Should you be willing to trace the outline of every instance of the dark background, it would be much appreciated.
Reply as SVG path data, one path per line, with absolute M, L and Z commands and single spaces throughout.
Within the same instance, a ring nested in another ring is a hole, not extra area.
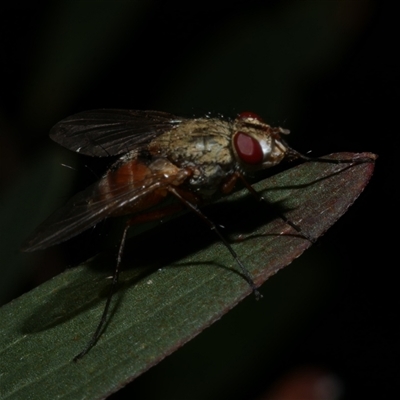
M 200 2 L 156 1 L 97 1 L 81 0 L 3 5 L 0 17 L 0 227 L 1 293 L 3 304 L 60 271 L 83 256 L 63 246 L 33 254 L 19 254 L 19 245 L 33 228 L 73 193 L 88 184 L 99 167 L 98 160 L 82 159 L 52 143 L 47 136 L 50 127 L 62 118 L 79 111 L 97 108 L 157 109 L 185 116 L 201 116 L 210 111 L 232 117 L 241 111 L 255 111 L 272 125 L 279 125 L 291 130 L 289 142 L 293 148 L 316 155 L 339 151 L 370 151 L 379 155 L 375 175 L 363 194 L 345 216 L 306 254 L 262 286 L 264 301 L 256 303 L 249 298 L 215 325 L 114 396 L 132 395 L 136 398 L 179 398 L 251 399 L 271 390 L 287 374 L 312 372 L 317 376 L 335 376 L 334 391 L 344 398 L 383 398 L 394 395 L 399 377 L 398 281 L 394 231 L 398 228 L 397 217 L 399 78 L 397 11 L 385 2 L 372 0 L 334 1 L 204 1 Z M 74 165 L 75 170 L 63 168 L 61 164 Z

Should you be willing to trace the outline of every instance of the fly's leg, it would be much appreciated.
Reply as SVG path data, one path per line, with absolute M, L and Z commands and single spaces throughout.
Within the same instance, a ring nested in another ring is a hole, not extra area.
M 288 148 L 288 152 L 287 156 L 291 159 L 299 159 L 310 162 L 318 162 L 334 164 L 352 164 L 356 165 L 359 164 L 375 162 L 377 157 L 357 157 L 346 159 L 333 159 L 321 157 L 309 157 L 287 146 Z
M 310 242 L 314 244 L 317 241 L 305 232 L 300 227 L 277 210 L 249 184 L 243 175 L 239 172 L 234 172 L 222 186 L 222 192 L 226 194 L 232 191 L 238 179 L 240 179 L 249 192 L 259 201 L 262 201 L 268 204 L 283 221 Z M 299 159 L 310 162 L 319 162 L 335 164 L 351 164 L 355 165 L 370 162 L 375 162 L 375 158 L 371 157 L 357 157 L 350 159 L 335 159 L 311 157 L 306 156 L 299 152 L 291 148 L 284 143 L 288 149 L 288 158 L 293 159 Z
M 312 243 L 315 243 L 315 240 L 306 233 L 302 231 L 300 227 L 290 220 L 283 214 L 281 213 L 270 203 L 262 196 L 250 185 L 242 174 L 238 172 L 233 173 L 223 185 L 222 188 L 222 192 L 226 194 L 232 191 L 238 179 L 240 179 L 246 188 L 253 196 L 258 201 L 262 201 L 266 203 L 277 215 L 280 218 L 288 225 L 291 227 L 302 236 L 306 239 Z
M 118 252 L 117 261 L 115 269 L 113 274 L 112 281 L 109 293 L 107 299 L 101 318 L 95 331 L 83 351 L 74 357 L 73 361 L 77 361 L 87 354 L 92 347 L 94 346 L 101 335 L 104 325 L 107 320 L 107 316 L 113 295 L 119 278 L 120 266 L 123 250 L 125 244 L 127 232 L 130 226 L 127 224 L 124 229 L 121 241 Z
M 347 159 L 334 159 L 313 157 L 309 157 L 287 146 L 288 148 L 288 157 L 291 159 L 299 159 L 310 162 L 318 162 L 334 164 L 351 164 L 355 165 L 360 164 L 371 162 L 375 162 L 376 158 L 370 157 L 358 157 Z M 301 227 L 297 225 L 291 221 L 284 215 L 276 211 L 281 219 L 290 226 L 294 229 L 305 238 L 314 244 L 317 241 L 302 230 Z M 263 201 L 269 204 L 267 200 L 258 194 L 254 189 L 245 179 L 243 175 L 236 173 L 246 187 L 259 201 Z
M 313 244 L 317 241 L 314 239 L 301 229 L 301 227 L 296 224 L 285 216 L 285 215 L 281 213 L 270 203 L 253 188 L 246 180 L 242 174 L 239 174 L 238 178 L 242 181 L 248 191 L 259 201 L 261 201 L 265 203 L 274 210 L 274 211 L 285 223 L 291 227 L 302 236 Z
M 138 214 L 128 220 L 124 229 L 120 245 L 118 251 L 117 260 L 113 275 L 111 284 L 107 299 L 101 318 L 95 331 L 83 351 L 74 357 L 73 361 L 77 361 L 86 355 L 97 342 L 102 333 L 105 323 L 106 323 L 111 301 L 117 285 L 120 271 L 120 267 L 128 230 L 132 225 L 162 219 L 160 218 L 179 212 L 184 208 L 179 204 L 177 205 L 172 205 L 161 209 L 146 213 Z
M 168 190 L 172 194 L 179 200 L 188 208 L 199 216 L 218 236 L 225 246 L 229 251 L 236 262 L 239 266 L 246 279 L 255 295 L 257 300 L 263 297 L 258 290 L 249 272 L 239 258 L 237 254 L 229 243 L 216 226 L 206 215 L 201 212 L 196 203 L 189 200 L 185 197 L 186 192 L 180 191 L 173 187 L 169 187 Z

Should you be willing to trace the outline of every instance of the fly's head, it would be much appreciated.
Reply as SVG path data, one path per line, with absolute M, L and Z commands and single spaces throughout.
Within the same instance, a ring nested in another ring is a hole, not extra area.
M 282 160 L 290 151 L 290 149 L 281 138 L 281 134 L 289 134 L 288 130 L 278 127 L 274 128 L 265 123 L 258 115 L 250 112 L 243 112 L 233 121 L 232 147 L 236 158 L 240 165 L 245 170 L 262 170 L 273 166 L 279 164 Z

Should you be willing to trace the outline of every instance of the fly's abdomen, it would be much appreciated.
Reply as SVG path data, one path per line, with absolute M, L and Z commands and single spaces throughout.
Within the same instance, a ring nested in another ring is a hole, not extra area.
M 179 168 L 164 158 L 159 158 L 154 160 L 147 160 L 135 159 L 125 162 L 105 175 L 102 180 L 100 187 L 100 195 L 103 201 L 109 203 L 118 203 L 118 207 L 113 207 L 113 211 L 110 216 L 124 215 L 139 212 L 147 209 L 161 202 L 169 193 L 168 188 L 174 186 L 179 186 L 190 176 L 190 171 Z

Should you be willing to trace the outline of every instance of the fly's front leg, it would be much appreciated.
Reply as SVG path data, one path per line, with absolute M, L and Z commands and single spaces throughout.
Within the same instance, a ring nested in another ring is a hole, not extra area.
M 354 164 L 354 165 L 366 163 L 372 163 L 376 161 L 377 156 L 373 155 L 369 157 L 365 157 L 357 156 L 353 158 L 345 159 L 333 159 L 322 157 L 310 157 L 303 154 L 287 146 L 288 148 L 288 152 L 287 157 L 291 159 L 299 159 L 310 162 L 317 162 L 335 164 Z
M 231 175 L 227 180 L 225 180 L 221 186 L 221 191 L 223 194 L 227 194 L 231 192 L 234 188 L 239 178 L 243 183 L 246 188 L 258 201 L 262 201 L 268 204 L 275 212 L 285 223 L 291 227 L 301 235 L 312 243 L 315 243 L 315 239 L 311 238 L 307 233 L 303 232 L 301 228 L 293 222 L 287 218 L 284 214 L 281 213 L 274 207 L 262 196 L 251 186 L 240 172 L 237 171 Z
M 258 201 L 262 201 L 266 203 L 270 207 L 274 210 L 274 211 L 285 223 L 291 227 L 302 236 L 313 244 L 317 241 L 302 230 L 301 227 L 296 224 L 290 220 L 283 214 L 281 213 L 252 187 L 247 181 L 243 175 L 236 171 L 236 180 L 239 179 L 241 180 L 246 188 Z
M 226 179 L 223 182 L 220 189 L 223 194 L 228 194 L 232 192 L 236 185 L 237 181 L 241 175 L 239 172 L 235 172 Z

